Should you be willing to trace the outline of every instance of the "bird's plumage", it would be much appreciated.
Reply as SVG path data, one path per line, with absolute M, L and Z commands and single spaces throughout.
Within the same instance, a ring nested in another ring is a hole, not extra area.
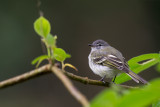
M 147 81 L 143 79 L 139 76 L 130 70 L 128 65 L 121 53 L 116 49 L 112 47 L 106 42 L 102 40 L 95 40 L 90 46 L 92 47 L 91 52 L 88 58 L 89 58 L 89 65 L 93 72 L 98 75 L 102 77 L 111 78 L 112 78 L 118 74 L 123 72 L 130 76 L 135 82 L 139 83 L 139 81 L 140 81 L 145 84 L 147 83 Z

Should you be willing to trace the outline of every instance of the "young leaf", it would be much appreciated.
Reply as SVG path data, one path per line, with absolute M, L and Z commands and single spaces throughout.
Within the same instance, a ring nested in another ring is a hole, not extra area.
M 34 28 L 37 34 L 44 38 L 48 37 L 47 36 L 50 32 L 51 28 L 50 24 L 48 20 L 42 16 L 38 18 L 34 23 Z
M 66 54 L 66 58 L 71 58 L 71 55 L 67 53 Z
M 152 54 L 146 54 L 135 57 L 128 61 L 128 65 L 129 65 L 131 70 L 137 74 L 138 73 L 156 64 L 159 62 L 160 62 L 159 54 L 154 53 Z M 116 84 L 120 84 L 127 81 L 131 79 L 127 74 L 123 73 L 119 75 L 118 75 L 115 81 Z M 144 61 L 146 62 L 141 63 L 139 62 Z
M 63 49 L 59 48 L 54 48 L 53 53 L 54 58 L 58 61 L 63 62 L 65 59 L 70 57 L 70 55 L 66 53 Z
M 78 71 L 78 69 L 74 66 L 72 64 L 66 63 L 64 64 L 64 68 L 68 66 L 69 67 L 74 69 L 74 70 Z
M 50 47 L 52 48 L 56 47 L 56 42 L 57 36 L 52 36 L 52 34 L 48 34 L 48 35 L 45 40 L 46 44 Z
M 40 63 L 44 60 L 50 58 L 46 55 L 42 55 L 34 59 L 31 63 L 33 65 L 37 63 L 36 67 L 38 67 Z

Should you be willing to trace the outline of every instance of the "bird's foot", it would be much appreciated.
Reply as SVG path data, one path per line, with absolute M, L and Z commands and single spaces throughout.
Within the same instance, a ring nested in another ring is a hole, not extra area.
M 106 76 L 105 76 L 98 81 L 100 81 L 104 83 L 105 85 L 106 82 L 104 80 Z

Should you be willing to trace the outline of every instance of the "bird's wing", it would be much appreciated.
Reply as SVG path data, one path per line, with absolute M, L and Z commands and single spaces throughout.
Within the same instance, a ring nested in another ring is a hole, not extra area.
M 105 66 L 109 66 L 115 69 L 117 69 L 122 70 L 124 65 L 124 62 L 120 59 L 117 57 L 113 55 L 109 54 L 110 55 L 102 55 L 94 57 L 93 60 L 95 63 Z

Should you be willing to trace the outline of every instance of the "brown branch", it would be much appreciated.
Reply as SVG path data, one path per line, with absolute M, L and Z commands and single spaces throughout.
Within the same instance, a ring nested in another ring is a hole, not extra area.
M 84 106 L 82 107 L 89 107 L 89 102 L 83 94 L 74 87 L 72 83 L 66 76 L 62 71 L 63 70 L 58 69 L 57 67 L 53 66 L 52 69 L 51 69 L 54 74 L 61 80 L 64 85 L 72 95 L 73 96 Z
M 20 83 L 29 79 L 33 78 L 34 77 L 38 77 L 36 76 L 48 73 L 51 73 L 50 66 L 51 65 L 45 65 L 36 69 L 20 75 L 9 79 L 7 80 L 3 80 L 5 81 L 0 82 L 0 89 L 3 88 Z M 110 83 L 108 82 L 105 83 L 105 84 L 102 82 L 97 80 L 89 79 L 86 77 L 77 76 L 77 75 L 67 72 L 64 72 L 69 78 L 82 83 L 85 84 L 95 85 L 100 86 L 110 87 Z M 128 86 L 124 85 L 118 85 L 125 88 L 138 88 L 136 87 Z
M 70 79 L 83 83 L 84 84 L 96 85 L 99 86 L 103 86 L 110 87 L 110 83 L 108 82 L 104 83 L 100 81 L 91 79 L 88 79 L 88 77 L 84 77 L 78 76 L 72 73 L 66 72 L 64 72 L 66 76 L 67 75 Z
M 90 79 L 88 77 L 84 77 L 78 76 L 72 73 L 66 72 L 64 72 L 66 76 L 67 75 L 70 79 L 83 83 L 84 84 L 94 85 L 101 86 L 110 87 L 111 83 L 107 82 L 104 83 L 101 81 Z M 117 85 L 121 87 L 129 89 L 130 88 L 134 88 L 132 89 L 137 88 L 138 88 L 140 87 L 136 87 L 124 85 L 116 84 Z
M 0 88 L 4 88 L 9 86 L 14 85 L 18 83 L 20 83 L 29 79 L 33 78 L 34 77 L 38 77 L 36 76 L 46 73 L 50 73 L 48 72 L 50 68 L 50 66 L 48 65 L 44 65 L 46 66 L 43 66 L 37 69 L 33 70 L 29 72 L 27 72 L 23 74 L 17 76 L 9 79 L 7 80 L 3 80 L 5 81 L 0 82 Z
M 85 107 L 89 107 L 89 103 L 85 96 L 76 89 L 71 82 L 66 76 L 70 77 L 69 78 L 82 83 L 87 84 L 102 86 L 110 87 L 110 83 L 108 82 L 107 81 L 104 85 L 104 83 L 100 81 L 89 79 L 87 77 L 83 77 L 79 76 L 73 74 L 60 69 L 56 66 L 51 66 L 50 64 L 46 64 L 48 65 L 45 65 L 29 72 L 23 74 L 9 79 L 7 80 L 3 80 L 5 81 L 0 82 L 0 89 L 13 85 L 17 84 L 32 78 L 35 77 L 36 77 L 45 73 L 51 73 L 51 71 L 62 81 L 64 85 L 73 96 Z M 118 85 L 125 88 L 138 88 L 136 87 L 126 86 L 124 85 Z

